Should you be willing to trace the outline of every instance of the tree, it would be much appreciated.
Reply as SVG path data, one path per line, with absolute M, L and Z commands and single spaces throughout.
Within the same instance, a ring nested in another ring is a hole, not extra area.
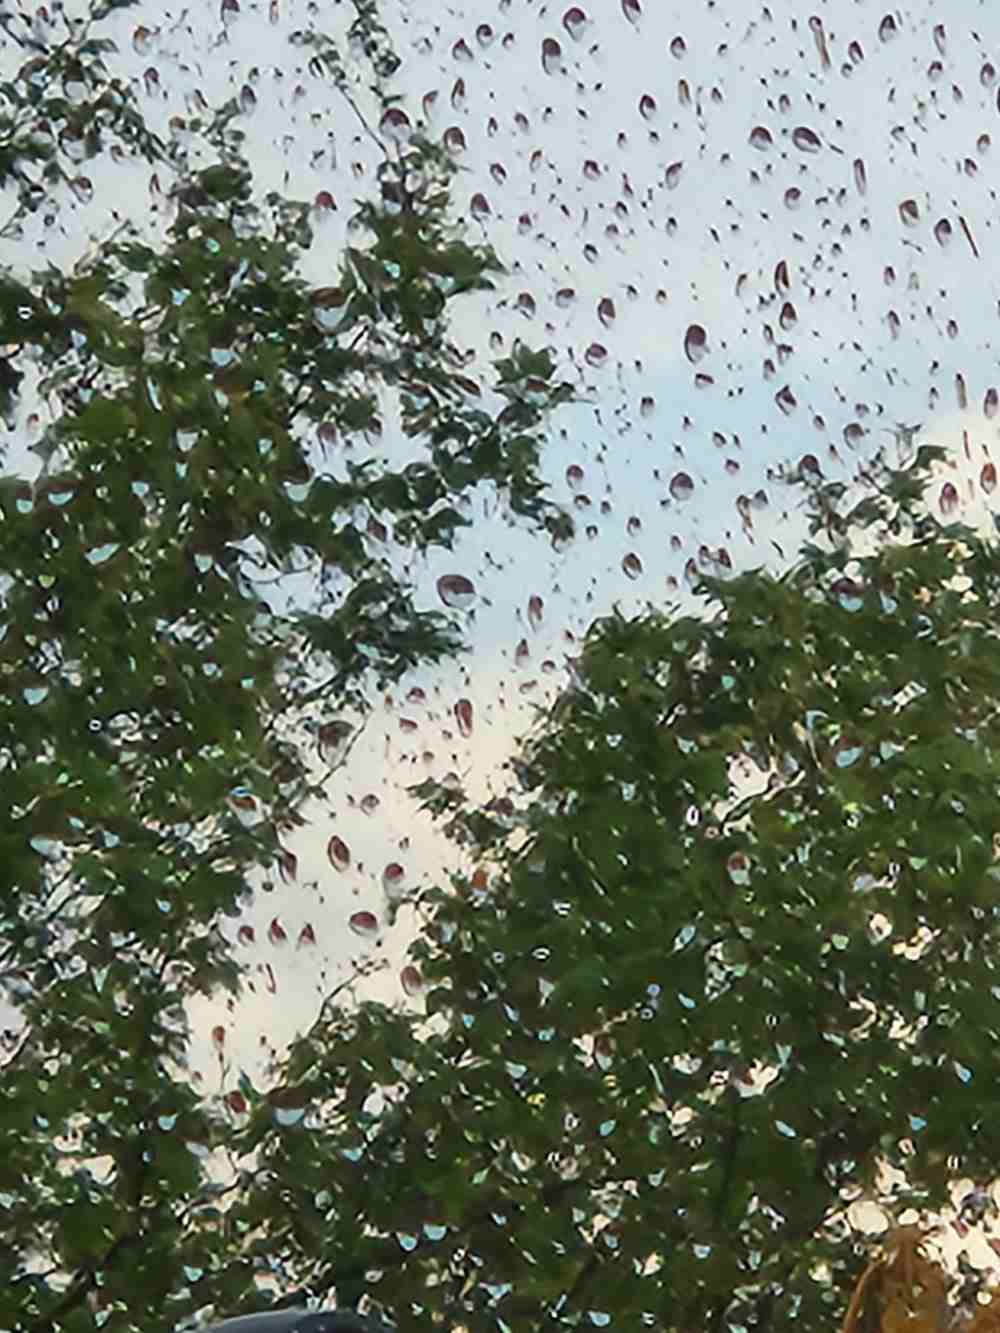
M 809 484 L 812 538 L 789 570 L 705 581 L 705 614 L 608 617 L 596 624 L 579 666 L 579 686 L 525 745 L 513 794 L 483 810 L 430 785 L 421 794 L 468 848 L 476 873 L 432 895 L 433 921 L 414 951 L 429 986 L 426 1039 L 415 1044 L 397 1017 L 373 1009 L 330 1016 L 292 1050 L 283 1086 L 326 1132 L 277 1130 L 262 1107 L 242 1142 L 259 1150 L 261 1202 L 244 1220 L 261 1228 L 260 1244 L 321 1290 L 360 1283 L 407 1329 L 456 1324 L 474 1330 L 567 1326 L 827 1330 L 838 1327 L 868 1257 L 844 1218 L 852 1198 L 880 1199 L 890 1220 L 941 1205 L 958 1174 L 984 1185 L 996 1171 L 997 982 L 998 553 L 995 540 L 937 513 L 930 477 L 945 451 L 925 445 L 910 468 L 873 463 L 862 495 L 815 477 Z M 877 1326 L 876 1284 L 867 1276 L 852 1315 L 852 1330 Z
M 17 191 L 12 230 L 71 187 L 84 199 L 89 183 L 71 164 L 113 146 L 155 162 L 175 211 L 164 248 L 149 244 L 128 219 L 73 268 L 0 275 L 1 392 L 10 427 L 30 386 L 53 410 L 34 447 L 44 462 L 39 477 L 0 480 L 0 974 L 17 1012 L 4 1038 L 0 1100 L 0 1324 L 10 1329 L 165 1328 L 209 1305 L 221 1315 L 263 1301 L 243 1238 L 222 1228 L 211 1155 L 225 1143 L 244 1094 L 213 1103 L 186 1076 L 186 999 L 240 986 L 241 968 L 218 925 L 238 912 L 262 866 L 295 877 L 295 857 L 284 844 L 319 785 L 315 752 L 330 767 L 341 760 L 374 689 L 461 648 L 460 630 L 447 611 L 420 611 L 395 556 L 451 545 L 466 523 L 459 502 L 481 484 L 497 487 L 515 515 L 554 534 L 569 531 L 564 515 L 543 498 L 536 465 L 545 413 L 567 397 L 548 354 L 517 346 L 491 382 L 482 366 L 469 367 L 447 335 L 453 298 L 488 286 L 500 263 L 489 247 L 467 244 L 451 219 L 448 155 L 415 134 L 386 144 L 375 197 L 361 202 L 335 284 L 311 288 L 295 270 L 312 239 L 316 209 L 272 193 L 260 202 L 241 151 L 240 99 L 186 126 L 217 158 L 196 170 L 146 128 L 95 14 L 51 40 L 10 31 L 26 57 L 16 79 L 1 86 L 0 179 Z M 399 117 L 384 86 L 395 60 L 370 5 L 358 3 L 351 40 L 393 126 Z M 309 31 L 313 72 L 351 95 L 345 63 L 333 41 Z M 394 409 L 413 458 L 397 468 L 377 441 Z M 281 606 L 282 579 L 298 576 L 297 603 Z

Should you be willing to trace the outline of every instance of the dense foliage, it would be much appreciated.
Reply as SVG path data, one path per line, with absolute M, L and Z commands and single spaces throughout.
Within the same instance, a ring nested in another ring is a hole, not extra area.
M 863 1262 L 843 1212 L 853 1198 L 880 1198 L 890 1216 L 946 1204 L 948 1179 L 991 1180 L 1000 1150 L 993 1107 L 997 1060 L 997 616 L 1000 562 L 995 539 L 938 516 L 928 471 L 944 453 L 925 445 L 910 468 L 871 467 L 863 496 L 815 479 L 810 488 L 815 543 L 780 577 L 757 571 L 711 583 L 704 615 L 611 616 L 596 625 L 579 667 L 579 686 L 543 724 L 518 765 L 522 791 L 505 810 L 468 810 L 449 792 L 424 792 L 489 871 L 440 899 L 429 938 L 417 948 L 446 1028 L 429 1042 L 401 1107 L 372 1121 L 329 1206 L 361 1197 L 376 1228 L 411 1233 L 379 1287 L 395 1312 L 409 1299 L 477 1329 L 541 1327 L 551 1320 L 622 1328 L 836 1328 Z M 306 1043 L 291 1066 L 302 1086 L 318 1090 L 332 1071 Z M 286 1153 L 310 1153 L 303 1139 L 270 1152 L 285 1189 L 314 1172 L 281 1170 Z M 372 1240 L 371 1266 L 387 1262 Z
M 167 1329 L 266 1305 L 260 1275 L 346 1307 L 364 1298 L 402 1329 L 574 1326 L 825 1330 L 837 1325 L 863 1261 L 843 1217 L 850 1199 L 879 1194 L 894 1210 L 938 1204 L 951 1174 L 988 1179 L 1000 1146 L 991 1106 L 995 1060 L 996 623 L 1000 569 L 995 544 L 925 504 L 932 450 L 903 470 L 874 465 L 863 498 L 813 476 L 814 543 L 788 572 L 709 580 L 701 613 L 609 617 L 595 624 L 570 690 L 519 755 L 512 793 L 474 809 L 453 786 L 418 789 L 477 869 L 421 901 L 428 927 L 412 952 L 428 986 L 427 1019 L 329 1001 L 268 1089 L 251 1082 L 211 1098 L 188 1077 L 187 1001 L 240 983 L 241 967 L 218 926 L 239 912 L 258 868 L 296 873 L 287 839 L 318 784 L 310 750 L 337 764 L 373 689 L 460 646 L 448 616 L 418 610 L 389 553 L 451 542 L 466 522 L 460 499 L 483 482 L 500 489 L 515 514 L 564 534 L 568 523 L 542 497 L 536 466 L 545 413 L 568 398 L 548 354 L 519 347 L 495 368 L 502 410 L 485 409 L 486 369 L 468 365 L 448 340 L 448 302 L 490 281 L 498 260 L 451 229 L 449 160 L 429 138 L 386 147 L 376 199 L 361 202 L 336 283 L 315 289 L 296 276 L 316 210 L 252 188 L 234 102 L 188 128 L 217 158 L 197 171 L 155 138 L 110 63 L 115 50 L 87 23 L 58 43 L 26 39 L 19 77 L 1 85 L 0 174 L 26 217 L 62 188 L 87 196 L 70 153 L 100 154 L 108 141 L 159 166 L 175 209 L 166 245 L 155 247 L 128 220 L 75 267 L 0 276 L 0 405 L 14 428 L 29 388 L 56 406 L 37 441 L 41 475 L 3 478 L 0 505 L 0 974 L 18 1009 L 0 1063 L 0 1327 L 19 1330 Z M 356 46 L 380 85 L 395 62 L 369 4 L 357 3 Z M 347 78 L 335 46 L 311 32 L 314 77 Z M 397 420 L 415 455 L 397 469 L 379 447 Z M 299 579 L 292 606 L 262 595 L 268 580 Z
M 96 20 L 73 25 L 66 40 L 20 39 L 24 65 L 1 89 L 0 164 L 18 200 L 9 229 L 82 180 L 73 164 L 112 148 L 155 163 L 173 212 L 164 247 L 152 246 L 128 218 L 71 268 L 0 274 L 3 411 L 44 463 L 38 476 L 0 479 L 0 974 L 18 1018 L 5 1034 L 0 1087 L 0 1327 L 36 1330 L 108 1326 L 167 1327 L 210 1302 L 224 1314 L 255 1293 L 255 1272 L 222 1234 L 206 1239 L 218 1187 L 208 1166 L 240 1103 L 212 1104 L 188 1077 L 186 1000 L 238 985 L 241 969 L 218 924 L 238 913 L 261 866 L 295 877 L 295 857 L 285 844 L 317 782 L 316 751 L 327 766 L 338 763 L 373 690 L 462 646 L 448 611 L 419 610 L 392 554 L 451 544 L 467 520 L 461 501 L 489 485 L 530 525 L 565 533 L 565 519 L 541 497 L 536 468 L 544 413 L 565 397 L 548 356 L 519 347 L 492 372 L 468 362 L 447 337 L 450 302 L 488 284 L 500 265 L 488 246 L 468 245 L 451 219 L 448 156 L 419 137 L 386 147 L 374 197 L 358 204 L 350 244 L 329 287 L 311 288 L 296 271 L 311 242 L 316 209 L 272 194 L 259 201 L 241 150 L 237 100 L 187 129 L 216 159 L 197 171 L 148 131 Z M 393 61 L 369 5 L 359 4 L 351 42 L 377 84 Z M 337 49 L 312 31 L 314 78 L 346 79 Z M 385 419 L 413 448 L 399 467 L 381 444 Z M 52 410 L 25 420 L 29 390 Z M 486 387 L 500 395 L 496 413 L 484 407 Z

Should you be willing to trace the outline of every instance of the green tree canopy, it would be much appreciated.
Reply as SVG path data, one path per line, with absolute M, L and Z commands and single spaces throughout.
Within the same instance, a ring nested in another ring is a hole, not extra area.
M 223 1315 L 255 1293 L 253 1265 L 204 1235 L 218 1187 L 205 1164 L 229 1128 L 234 1105 L 210 1104 L 186 1073 L 188 999 L 238 987 L 242 970 L 219 926 L 239 912 L 262 866 L 295 878 L 295 856 L 286 845 L 324 764 L 340 761 L 374 689 L 463 645 L 446 588 L 439 610 L 419 609 L 397 557 L 451 544 L 467 521 L 460 503 L 482 485 L 495 487 L 528 526 L 567 533 L 566 519 L 542 497 L 536 468 L 545 413 L 567 397 L 548 355 L 519 345 L 494 368 L 469 364 L 449 338 L 449 305 L 463 293 L 488 286 L 501 265 L 488 245 L 469 245 L 452 220 L 449 156 L 419 135 L 387 143 L 372 197 L 358 203 L 346 252 L 330 263 L 330 286 L 311 287 L 297 271 L 317 210 L 273 193 L 260 200 L 241 150 L 239 98 L 185 129 L 206 147 L 209 164 L 197 170 L 145 129 L 133 93 L 115 74 L 115 45 L 92 16 L 60 40 L 27 42 L 17 78 L 0 86 L 0 177 L 18 195 L 11 228 L 70 186 L 88 196 L 73 163 L 122 146 L 157 165 L 175 210 L 165 246 L 157 248 L 127 219 L 72 268 L 0 273 L 0 390 L 9 426 L 30 439 L 22 402 L 29 388 L 52 408 L 33 446 L 44 462 L 38 477 L 0 477 L 0 978 L 18 1010 L 0 1061 L 0 1326 L 28 1330 L 118 1325 L 165 1329 L 207 1304 L 196 1277 L 209 1275 L 210 1300 Z M 360 3 L 350 37 L 389 114 L 392 55 L 369 4 Z M 313 50 L 311 73 L 337 87 L 347 78 L 336 45 L 315 31 L 298 35 Z M 412 453 L 398 466 L 381 443 L 387 418 Z
M 810 490 L 815 541 L 783 575 L 755 571 L 707 584 L 705 613 L 607 618 L 596 624 L 579 666 L 579 684 L 524 748 L 514 793 L 486 809 L 469 808 L 453 792 L 422 792 L 481 865 L 475 876 L 433 896 L 433 922 L 415 951 L 429 983 L 430 1034 L 421 1046 L 374 1008 L 321 1025 L 293 1050 L 286 1080 L 303 1105 L 328 1106 L 330 1132 L 249 1130 L 272 1177 L 255 1215 L 270 1245 L 320 1289 L 367 1280 L 370 1293 L 408 1329 L 456 1323 L 477 1331 L 555 1326 L 828 1330 L 837 1327 L 865 1258 L 843 1215 L 850 1199 L 881 1196 L 890 1214 L 940 1205 L 955 1174 L 988 1181 L 998 1162 L 996 940 L 1000 557 L 994 539 L 932 513 L 927 470 L 944 452 L 925 446 L 911 468 L 872 467 L 863 497 L 815 480 Z M 382 1085 L 384 1105 L 366 1100 Z

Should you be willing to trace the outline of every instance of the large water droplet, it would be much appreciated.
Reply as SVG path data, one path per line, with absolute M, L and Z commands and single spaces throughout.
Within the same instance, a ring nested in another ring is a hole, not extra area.
M 443 576 L 437 580 L 437 590 L 441 601 L 450 609 L 465 610 L 470 609 L 475 600 L 475 588 L 470 579 L 463 575 L 452 574 Z

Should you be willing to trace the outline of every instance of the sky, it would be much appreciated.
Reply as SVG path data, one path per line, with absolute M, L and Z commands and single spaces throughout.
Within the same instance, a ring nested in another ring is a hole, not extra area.
M 312 1021 L 323 995 L 362 958 L 386 963 L 358 992 L 420 1008 L 401 988 L 400 965 L 417 923 L 407 907 L 391 929 L 385 921 L 382 868 L 398 861 L 411 888 L 434 883 L 462 861 L 404 791 L 423 777 L 457 773 L 476 797 L 505 789 L 506 763 L 540 704 L 560 689 L 589 624 L 616 605 L 627 614 L 689 601 L 685 570 L 724 548 L 734 569 L 783 565 L 802 539 L 801 494 L 774 480 L 775 469 L 813 455 L 827 476 L 849 480 L 898 422 L 923 424 L 918 438 L 949 446 L 964 516 L 989 521 L 989 464 L 998 424 L 1000 287 L 994 266 L 1000 123 L 1000 10 L 979 0 L 919 1 L 895 8 L 850 0 L 590 0 L 584 6 L 491 0 L 449 5 L 383 0 L 381 11 L 403 63 L 393 86 L 411 126 L 449 144 L 460 167 L 453 199 L 473 238 L 489 240 L 509 269 L 495 290 L 456 303 L 453 333 L 485 369 L 516 340 L 550 347 L 582 399 L 552 419 L 542 465 L 554 498 L 572 506 L 581 536 L 559 551 L 482 494 L 460 546 L 413 563 L 422 605 L 435 606 L 440 575 L 468 573 L 478 594 L 467 624 L 470 651 L 451 665 L 417 672 L 374 710 L 345 767 L 332 775 L 297 842 L 299 883 L 260 889 L 240 925 L 253 925 L 257 942 L 242 948 L 256 986 L 232 1011 L 208 1002 L 193 1009 L 194 1061 L 209 1088 L 261 1070 L 266 1057 Z M 387 127 L 357 65 L 350 65 L 350 100 L 308 73 L 308 49 L 288 41 L 296 30 L 317 28 L 341 38 L 352 13 L 348 3 L 229 2 L 183 9 L 141 5 L 100 25 L 119 47 L 108 63 L 136 89 L 149 127 L 169 138 L 172 119 L 240 95 L 246 108 L 239 120 L 259 199 L 270 189 L 307 201 L 329 190 L 335 209 L 314 209 L 317 241 L 301 268 L 315 283 L 330 283 L 354 202 L 369 193 Z M 152 239 L 169 226 L 168 181 L 142 161 L 105 155 L 76 164 L 89 183 L 63 189 L 20 230 L 3 227 L 14 200 L 0 196 L 0 262 L 21 273 L 50 259 L 69 266 L 127 215 Z M 5 470 L 34 474 L 29 403 L 8 445 Z M 346 922 L 362 906 L 384 920 L 378 941 L 359 941 Z M 351 869 L 338 873 L 326 854 L 333 834 L 351 847 Z M 461 736 L 453 710 L 460 699 L 473 704 L 472 735 Z M 23 57 L 10 42 L 0 49 L 5 78 Z M 19 13 L 45 28 L 41 6 L 19 2 Z M 288 937 L 279 947 L 268 936 L 276 919 Z M 210 1039 L 220 1022 L 227 1032 L 221 1052 Z M 317 944 L 294 944 L 308 922 Z M 398 459 L 405 442 L 388 439 L 387 456 Z

